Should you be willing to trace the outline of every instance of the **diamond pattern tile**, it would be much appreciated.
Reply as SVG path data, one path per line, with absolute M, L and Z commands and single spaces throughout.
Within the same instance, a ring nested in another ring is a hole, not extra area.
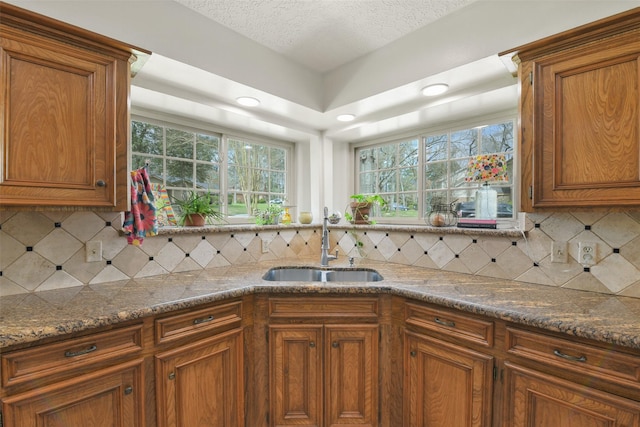
M 27 252 L 20 257 L 7 268 L 3 272 L 3 276 L 26 289 L 31 291 L 35 290 L 38 286 L 55 272 L 55 265 L 40 255 L 34 252 Z
M 231 266 L 258 260 L 303 257 L 319 257 L 321 242 L 320 228 L 269 230 L 230 232 L 221 230 L 203 235 L 193 234 L 176 234 L 147 237 L 141 247 L 130 246 L 119 232 L 122 222 L 122 213 L 80 211 L 22 212 L 0 211 L 0 295 L 11 295 L 74 287 L 84 284 L 123 283 L 130 279 L 149 280 L 161 274 L 198 271 L 204 268 Z M 504 278 L 604 293 L 626 295 L 640 298 L 640 211 L 608 212 L 594 209 L 575 213 L 539 213 L 526 215 L 527 238 L 509 238 L 462 234 L 444 234 L 409 231 L 354 230 L 332 229 L 330 233 L 330 251 L 340 250 L 340 259 L 365 257 L 376 260 L 499 278 Z M 579 241 L 598 242 L 599 260 L 587 273 L 577 261 Z M 552 263 L 550 254 L 552 241 L 568 241 L 569 263 Z M 85 260 L 84 245 L 87 240 L 102 241 L 103 261 L 89 263 Z M 269 252 L 262 253 L 262 239 L 269 241 Z M 355 246 L 355 238 L 362 242 L 362 246 Z
M 83 244 L 67 232 L 61 228 L 55 228 L 54 230 L 37 243 L 34 247 L 35 252 L 41 255 L 46 259 L 56 265 L 61 265 L 74 255 L 79 250 L 83 247 Z
M 11 217 L 2 224 L 2 230 L 26 246 L 33 246 L 42 239 L 54 229 L 54 221 L 52 221 L 40 213 L 36 212 L 21 212 Z

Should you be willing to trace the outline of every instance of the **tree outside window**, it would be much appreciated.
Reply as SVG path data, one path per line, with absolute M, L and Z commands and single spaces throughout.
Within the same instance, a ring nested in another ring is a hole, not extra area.
M 458 129 L 436 134 L 427 134 L 404 140 L 357 148 L 356 153 L 358 175 L 357 184 L 358 193 L 382 195 L 388 203 L 383 212 L 377 212 L 378 217 L 404 217 L 417 219 L 425 216 L 434 204 L 446 204 L 458 209 L 472 209 L 477 184 L 464 182 L 469 161 L 472 157 L 481 154 L 504 153 L 508 160 L 509 182 L 494 186 L 499 194 L 499 216 L 505 218 L 513 216 L 512 204 L 513 176 L 514 120 L 507 121 L 465 129 Z
M 249 217 L 256 208 L 264 208 L 270 203 L 283 203 L 286 198 L 286 181 L 287 149 L 234 138 L 223 138 L 222 134 L 207 133 L 135 120 L 131 122 L 132 132 L 132 163 L 135 168 L 147 165 L 150 178 L 153 183 L 163 184 L 171 197 L 180 198 L 185 192 L 194 191 L 202 193 L 207 192 L 214 194 L 218 210 L 222 211 L 228 216 Z M 221 160 L 226 156 L 226 164 Z

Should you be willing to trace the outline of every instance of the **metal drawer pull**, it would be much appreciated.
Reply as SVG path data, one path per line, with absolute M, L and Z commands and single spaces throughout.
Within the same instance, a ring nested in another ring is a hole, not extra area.
M 451 327 L 451 328 L 455 327 L 455 323 L 456 322 L 443 320 L 437 317 L 434 319 L 435 323 L 436 323 L 443 326 Z
M 315 348 L 316 345 L 315 342 L 311 341 L 309 344 L 309 345 L 311 348 Z
M 174 380 L 176 375 L 175 372 L 170 372 L 168 375 L 168 379 L 170 380 Z
M 553 353 L 557 356 L 571 361 L 578 362 L 586 362 L 587 360 L 586 356 L 582 356 L 578 357 L 566 354 L 557 349 L 554 349 Z
M 193 324 L 199 324 L 209 322 L 215 319 L 213 315 L 211 315 L 205 318 L 195 319 L 194 318 Z
M 413 351 L 410 351 L 410 355 L 411 357 L 415 357 L 417 356 L 417 352 L 415 350 L 411 350 Z
M 97 186 L 100 187 L 106 187 L 106 182 L 103 180 L 98 180 L 96 183 Z
M 124 390 L 124 394 L 127 395 L 131 394 L 133 391 L 133 387 L 131 386 L 127 386 Z
M 96 344 L 92 344 L 91 346 L 83 350 L 77 351 L 78 352 L 66 351 L 64 354 L 65 357 L 74 357 L 86 354 L 93 352 L 97 350 L 97 348 Z
M 335 342 L 332 342 L 332 346 L 333 348 L 337 348 L 339 347 L 339 343 L 337 341 L 333 341 Z

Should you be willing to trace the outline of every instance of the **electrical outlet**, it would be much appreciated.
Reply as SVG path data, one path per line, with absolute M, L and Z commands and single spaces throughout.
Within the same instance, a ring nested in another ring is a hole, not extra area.
M 578 261 L 581 265 L 586 266 L 594 266 L 597 262 L 597 243 L 593 242 L 579 242 L 578 247 L 578 253 L 579 257 Z
M 559 241 L 553 241 L 551 247 L 551 263 L 568 263 L 568 249 L 567 251 L 568 244 L 567 242 Z
M 262 239 L 261 243 L 261 247 L 262 253 L 268 253 L 269 251 L 269 241 L 265 239 Z
M 88 241 L 85 246 L 86 254 L 86 262 L 98 262 L 102 260 L 102 241 Z

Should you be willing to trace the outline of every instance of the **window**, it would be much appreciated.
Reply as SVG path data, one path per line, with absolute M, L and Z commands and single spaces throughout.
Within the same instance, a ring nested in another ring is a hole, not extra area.
M 473 216 L 475 208 L 474 199 L 478 184 L 465 181 L 469 162 L 472 157 L 481 154 L 504 154 L 507 160 L 509 182 L 491 184 L 498 193 L 498 218 L 512 219 L 514 215 L 513 194 L 514 120 L 507 120 L 485 125 L 462 129 L 452 129 L 435 133 L 426 133 L 410 138 L 375 145 L 356 148 L 357 191 L 364 194 L 379 193 L 389 204 L 376 215 L 388 218 L 424 218 L 434 205 L 448 205 L 462 216 Z
M 218 209 L 228 217 L 247 218 L 257 209 L 263 209 L 270 203 L 282 204 L 287 198 L 287 176 L 291 147 L 285 144 L 279 145 L 229 136 L 217 133 L 185 128 L 173 125 L 135 120 L 131 122 L 132 132 L 132 165 L 137 168 L 148 164 L 150 178 L 152 183 L 164 184 L 170 197 L 180 198 L 186 191 L 207 192 L 214 194 Z

